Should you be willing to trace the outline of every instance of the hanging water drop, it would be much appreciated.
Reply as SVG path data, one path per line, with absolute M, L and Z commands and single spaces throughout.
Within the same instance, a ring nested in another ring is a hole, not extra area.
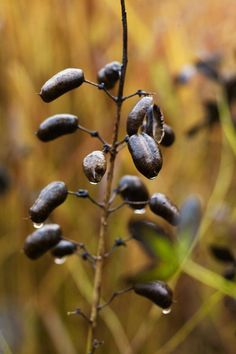
M 138 215 L 145 214 L 146 210 L 144 208 L 142 209 L 135 209 L 134 212 L 136 214 L 140 214 Z
M 33 227 L 37 229 L 41 228 L 44 224 L 42 223 L 35 223 L 34 221 L 33 226 Z
M 88 182 L 93 185 L 97 185 L 99 183 L 97 182 L 90 182 L 92 181 Z
M 67 257 L 64 257 L 60 258 L 56 258 L 54 259 L 54 263 L 58 265 L 61 265 L 65 263 Z
M 171 313 L 171 308 L 167 308 L 165 309 L 164 310 L 163 308 L 162 313 L 166 315 Z
M 155 176 L 148 179 L 152 180 L 156 179 L 156 177 L 158 176 Z

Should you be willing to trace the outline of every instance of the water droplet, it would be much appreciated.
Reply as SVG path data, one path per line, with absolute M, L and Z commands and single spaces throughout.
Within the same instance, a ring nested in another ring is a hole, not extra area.
M 63 258 L 55 258 L 54 261 L 55 264 L 60 265 L 64 264 L 66 260 L 66 257 L 61 257 Z
M 156 177 L 158 176 L 155 176 L 148 179 L 152 180 L 156 179 Z
M 135 209 L 134 212 L 135 214 L 139 214 L 142 215 L 140 214 L 145 214 L 146 210 L 144 208 L 142 209 Z
M 33 227 L 37 229 L 41 228 L 44 224 L 42 223 L 33 223 Z
M 88 182 L 93 185 L 95 185 L 99 183 L 97 182 L 90 182 L 92 181 Z
M 165 309 L 164 310 L 163 308 L 162 313 L 166 315 L 171 313 L 171 308 L 167 308 Z

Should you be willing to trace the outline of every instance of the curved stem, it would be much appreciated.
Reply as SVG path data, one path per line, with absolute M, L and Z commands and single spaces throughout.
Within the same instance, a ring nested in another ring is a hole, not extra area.
M 87 342 L 87 346 L 86 353 L 94 353 L 94 335 L 97 323 L 98 309 L 100 304 L 101 296 L 101 292 L 103 269 L 103 262 L 104 260 L 102 256 L 105 250 L 105 238 L 107 230 L 107 223 L 109 215 L 109 201 L 111 197 L 112 191 L 112 183 L 116 157 L 117 153 L 116 146 L 119 130 L 120 121 L 121 115 L 121 111 L 123 100 L 123 90 L 125 81 L 126 69 L 128 61 L 127 44 L 127 21 L 125 5 L 125 0 L 120 0 L 121 8 L 122 19 L 123 37 L 123 48 L 122 61 L 121 76 L 119 82 L 118 93 L 116 103 L 117 108 L 116 113 L 116 117 L 114 126 L 109 168 L 108 170 L 107 179 L 106 190 L 104 200 L 104 207 L 103 212 L 101 218 L 100 228 L 97 251 L 97 257 L 96 261 L 93 294 L 90 319 L 91 323 L 89 327 Z

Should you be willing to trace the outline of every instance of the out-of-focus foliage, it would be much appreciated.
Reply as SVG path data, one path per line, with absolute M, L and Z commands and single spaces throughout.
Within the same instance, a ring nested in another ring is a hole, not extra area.
M 99 199 L 103 197 L 104 184 L 91 187 L 82 172 L 82 159 L 89 153 L 100 148 L 99 142 L 79 132 L 48 143 L 39 142 L 34 133 L 45 118 L 58 113 L 77 114 L 82 125 L 103 132 L 104 138 L 109 140 L 113 129 L 114 108 L 109 99 L 100 91 L 85 85 L 49 104 L 43 103 L 38 94 L 43 83 L 58 71 L 68 67 L 82 67 L 87 79 L 96 80 L 97 71 L 107 63 L 121 58 L 121 23 L 119 1 L 103 0 L 0 0 L 0 7 L 0 139 L 1 143 L 0 156 L 1 175 L 9 176 L 9 183 L 1 184 L 0 247 L 0 352 L 19 354 L 68 354 L 83 353 L 88 325 L 81 317 L 67 316 L 67 312 L 79 307 L 88 313 L 90 306 L 93 272 L 90 266 L 74 255 L 63 265 L 56 265 L 50 255 L 46 255 L 36 262 L 29 261 L 21 250 L 26 237 L 34 229 L 28 218 L 28 210 L 41 189 L 53 180 L 64 180 L 70 190 L 89 189 L 94 197 Z M 168 124 L 172 126 L 176 134 L 176 142 L 169 150 L 163 148 L 164 163 L 158 179 L 148 182 L 149 191 L 167 193 L 178 206 L 192 193 L 199 194 L 203 200 L 204 214 L 199 233 L 200 240 L 193 255 L 196 262 L 215 272 L 207 273 L 190 262 L 184 272 L 199 279 L 204 278 L 205 286 L 185 275 L 181 276 L 174 293 L 176 302 L 169 316 L 161 316 L 159 310 L 134 294 L 127 294 L 115 300 L 111 307 L 102 310 L 97 337 L 106 340 L 102 352 L 127 354 L 174 353 L 204 353 L 233 354 L 235 349 L 235 300 L 220 301 L 224 295 L 213 293 L 212 287 L 220 289 L 220 278 L 215 278 L 215 273 L 222 273 L 224 268 L 211 257 L 208 247 L 211 242 L 229 245 L 235 250 L 235 160 L 231 149 L 235 136 L 230 128 L 217 126 L 202 132 L 193 139 L 185 139 L 185 131 L 203 115 L 201 101 L 219 96 L 219 89 L 199 74 L 189 85 L 176 88 L 173 78 L 184 65 L 212 53 L 219 53 L 223 55 L 222 69 L 226 74 L 236 72 L 235 49 L 236 38 L 235 25 L 236 8 L 234 0 L 207 0 L 203 1 L 185 0 L 135 0 L 127 0 L 129 35 L 129 61 L 125 91 L 128 95 L 139 88 L 156 93 L 155 99 L 164 112 Z M 66 237 L 85 243 L 95 253 L 100 211 L 86 200 L 69 196 L 68 200 L 50 216 L 50 222 L 60 223 Z M 108 298 L 114 290 L 122 287 L 122 278 L 130 271 L 136 271 L 148 261 L 133 240 L 125 247 L 117 250 L 106 264 L 103 297 Z M 116 237 L 128 237 L 127 224 L 133 212 L 131 208 L 121 209 L 110 218 L 108 250 Z M 120 154 L 115 173 L 115 182 L 124 174 L 138 174 L 125 148 Z M 124 137 L 126 116 L 136 102 L 133 98 L 124 105 L 120 138 Z M 159 218 L 148 212 L 148 216 L 154 221 Z M 229 131 L 230 139 L 226 139 L 223 133 Z M 224 293 L 229 288 L 223 283 Z

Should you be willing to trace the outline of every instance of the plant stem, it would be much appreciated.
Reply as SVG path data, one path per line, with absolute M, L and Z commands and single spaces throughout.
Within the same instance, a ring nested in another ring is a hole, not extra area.
M 126 71 L 128 60 L 127 41 L 128 43 L 127 28 L 127 21 L 125 5 L 125 0 L 120 0 L 122 18 L 123 40 L 122 42 L 123 46 L 122 61 L 121 76 L 119 82 L 118 93 L 116 103 L 116 116 L 113 133 L 110 161 L 107 178 L 106 190 L 104 200 L 104 207 L 101 218 L 97 251 L 97 255 L 95 271 L 93 293 L 93 298 L 91 308 L 91 313 L 90 318 L 91 324 L 89 327 L 86 353 L 89 354 L 94 352 L 93 342 L 95 338 L 94 333 L 96 328 L 98 313 L 98 309 L 100 304 L 103 269 L 103 262 L 104 260 L 102 256 L 105 251 L 105 238 L 107 230 L 107 224 L 109 213 L 110 200 L 112 192 L 112 183 L 116 157 L 117 153 L 116 146 L 119 130 L 121 111 L 123 100 L 123 93 Z

